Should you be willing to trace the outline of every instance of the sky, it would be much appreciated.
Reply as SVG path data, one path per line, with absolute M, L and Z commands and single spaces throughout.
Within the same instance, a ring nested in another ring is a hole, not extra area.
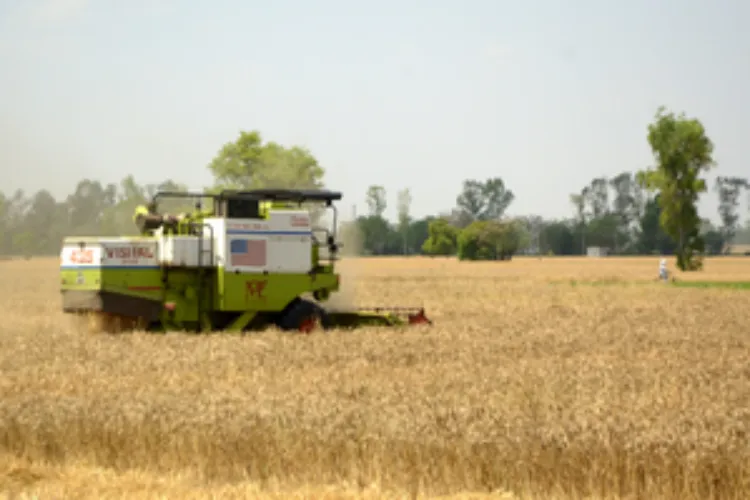
M 388 192 L 388 215 L 394 218 L 397 190 L 411 189 L 413 215 L 418 217 L 451 209 L 465 178 L 501 177 L 517 197 L 507 212 L 566 218 L 574 213 L 568 197 L 596 177 L 643 169 L 653 162 L 645 134 L 660 104 L 701 120 L 714 143 L 718 167 L 709 175 L 750 175 L 746 151 L 750 137 L 750 2 L 739 0 L 628 0 L 530 0 L 526 2 L 498 0 L 428 1 L 256 0 L 0 0 L 0 191 L 47 189 L 62 200 L 83 176 L 113 183 L 132 173 L 140 183 L 157 183 L 170 177 L 198 190 L 212 182 L 207 166 L 224 143 L 234 140 L 241 130 L 259 130 L 265 140 L 308 147 L 326 170 L 325 186 L 343 192 L 342 211 L 366 212 L 365 191 L 370 184 L 382 184 Z M 701 215 L 716 220 L 716 194 L 709 191 L 700 202 Z

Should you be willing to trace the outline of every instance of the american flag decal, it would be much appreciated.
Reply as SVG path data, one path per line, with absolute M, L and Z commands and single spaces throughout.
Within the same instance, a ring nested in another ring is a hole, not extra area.
M 230 264 L 233 266 L 242 266 L 261 267 L 266 265 L 267 259 L 267 253 L 266 240 L 233 239 L 230 243 Z

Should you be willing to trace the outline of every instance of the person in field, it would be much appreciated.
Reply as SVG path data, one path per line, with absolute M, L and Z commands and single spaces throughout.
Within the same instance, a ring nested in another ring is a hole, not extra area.
M 659 278 L 664 281 L 668 281 L 668 277 L 669 273 L 667 267 L 667 262 L 665 258 L 660 259 L 659 270 Z

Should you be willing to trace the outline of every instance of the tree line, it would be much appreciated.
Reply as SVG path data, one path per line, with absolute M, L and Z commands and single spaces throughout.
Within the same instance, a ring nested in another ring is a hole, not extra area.
M 713 148 L 700 121 L 659 109 L 646 138 L 654 154 L 655 166 L 642 171 L 624 171 L 613 178 L 597 177 L 570 196 L 571 215 L 550 220 L 537 215 L 510 217 L 506 215 L 516 196 L 499 175 L 486 179 L 467 179 L 457 189 L 454 206 L 439 214 L 418 219 L 410 216 L 412 197 L 408 188 L 396 192 L 397 220 L 391 221 L 384 216 L 389 201 L 384 186 L 370 186 L 366 193 L 367 213 L 342 225 L 342 232 L 357 236 L 360 253 L 368 255 L 455 255 L 462 259 L 507 259 L 518 253 L 553 255 L 584 255 L 588 247 L 604 247 L 618 255 L 676 254 L 681 269 L 700 269 L 701 255 L 722 253 L 729 243 L 750 243 L 750 225 L 741 226 L 740 199 L 750 191 L 749 179 L 719 176 L 713 187 L 719 195 L 719 227 L 698 216 L 696 205 L 699 196 L 709 188 L 700 174 L 714 167 Z M 114 184 L 91 179 L 82 179 L 69 196 L 60 201 L 43 189 L 29 196 L 19 189 L 9 196 L 0 192 L 0 255 L 41 255 L 58 253 L 64 235 L 133 235 L 138 233 L 131 219 L 136 206 L 147 202 L 157 190 L 186 191 L 185 186 L 170 178 L 156 184 L 140 184 L 131 175 Z M 308 188 L 323 187 L 325 171 L 308 149 L 297 146 L 288 147 L 263 139 L 258 131 L 240 132 L 238 137 L 222 146 L 208 167 L 215 181 L 207 190 L 271 187 Z M 192 210 L 191 205 L 175 202 L 163 208 L 173 212 Z
M 367 193 L 369 213 L 356 218 L 357 229 L 361 235 L 360 245 L 366 254 L 375 255 L 421 254 L 428 255 L 457 255 L 466 259 L 504 259 L 517 253 L 549 255 L 583 255 L 590 246 L 608 248 L 611 254 L 622 255 L 673 254 L 678 246 L 661 225 L 662 210 L 658 194 L 649 193 L 636 182 L 634 172 L 623 172 L 613 178 L 597 177 L 578 192 L 570 195 L 573 216 L 547 220 L 537 214 L 510 218 L 503 217 L 513 197 L 499 177 L 483 181 L 467 180 L 456 198 L 456 207 L 442 214 L 416 219 L 409 218 L 408 207 L 401 200 L 408 199 L 408 190 L 398 193 L 397 199 L 399 218 L 394 224 L 382 216 L 387 206 L 385 189 L 381 186 L 371 186 Z M 743 228 L 740 224 L 740 198 L 739 179 L 718 177 L 716 187 L 720 197 L 719 210 L 721 225 L 716 226 L 706 219 L 701 220 L 699 233 L 704 236 L 706 253 L 716 255 L 724 252 L 730 243 L 750 243 L 750 221 Z

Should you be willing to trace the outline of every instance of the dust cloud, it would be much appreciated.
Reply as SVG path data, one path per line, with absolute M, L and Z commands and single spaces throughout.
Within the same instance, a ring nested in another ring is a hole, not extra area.
M 341 260 L 337 262 L 337 272 L 340 276 L 341 282 L 339 291 L 333 294 L 326 304 L 326 309 L 333 311 L 339 310 L 354 309 L 357 305 L 356 297 L 357 295 L 358 267 L 360 263 L 357 258 L 361 255 L 363 244 L 363 240 L 361 232 L 356 224 L 346 223 L 342 225 L 339 234 L 339 239 L 341 247 L 340 254 Z

